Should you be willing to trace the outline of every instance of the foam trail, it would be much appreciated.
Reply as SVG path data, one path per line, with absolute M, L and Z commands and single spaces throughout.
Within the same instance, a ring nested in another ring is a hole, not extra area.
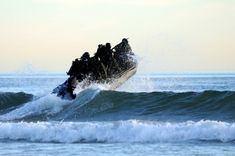
M 87 142 L 137 142 L 141 143 L 150 142 L 152 143 L 157 142 L 182 142 L 194 140 L 213 141 L 230 142 L 235 140 L 235 123 L 231 123 L 206 120 L 208 121 L 202 121 L 194 122 L 190 121 L 179 123 L 144 122 L 133 120 L 128 121 L 106 122 L 65 122 L 61 123 L 57 122 L 43 122 L 29 123 L 25 122 L 13 123 L 0 123 L 0 139 L 3 140 L 14 140 L 12 141 L 23 140 L 33 142 L 55 142 L 64 143 Z

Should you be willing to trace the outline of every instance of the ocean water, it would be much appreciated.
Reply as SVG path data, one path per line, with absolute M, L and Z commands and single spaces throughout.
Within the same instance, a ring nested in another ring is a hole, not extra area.
M 106 84 L 95 84 L 83 90 L 79 88 L 76 89 L 77 96 L 75 100 L 63 100 L 50 93 L 56 86 L 64 82 L 67 78 L 65 74 L 46 74 L 23 75 L 21 74 L 0 74 L 0 155 L 95 155 L 118 155 L 116 156 L 128 155 L 235 155 L 235 74 L 231 73 L 215 74 L 137 74 L 115 91 L 108 90 Z

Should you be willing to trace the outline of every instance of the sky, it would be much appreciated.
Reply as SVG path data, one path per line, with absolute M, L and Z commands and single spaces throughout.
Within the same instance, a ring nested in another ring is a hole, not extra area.
M 47 71 L 66 72 L 70 67 L 72 60 L 81 56 L 83 52 L 88 51 L 93 55 L 97 48 L 98 44 L 109 42 L 114 46 L 120 42 L 122 38 L 128 37 L 130 45 L 137 56 L 139 63 L 138 70 L 141 72 L 235 72 L 235 0 L 0 0 L 0 72 L 9 72 L 18 70 L 22 68 L 27 64 L 31 64 L 34 68 Z

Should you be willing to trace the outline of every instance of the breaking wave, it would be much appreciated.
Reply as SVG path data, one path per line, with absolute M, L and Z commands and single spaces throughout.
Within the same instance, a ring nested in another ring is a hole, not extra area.
M 128 120 L 132 119 L 145 120 L 145 119 L 157 121 L 181 121 L 191 120 L 196 121 L 204 119 L 211 120 L 227 121 L 231 122 L 235 120 L 235 92 L 231 91 L 215 91 L 193 92 L 178 93 L 170 92 L 133 93 L 110 91 L 105 91 L 99 88 L 91 88 L 83 91 L 78 94 L 76 99 L 72 101 L 60 99 L 54 95 L 50 94 L 46 96 L 32 100 L 33 95 L 29 95 L 24 93 L 9 93 L 8 96 L 17 97 L 21 100 L 16 100 L 10 103 L 10 101 L 3 103 L 2 109 L 13 107 L 10 111 L 2 113 L 0 116 L 1 121 L 17 120 L 32 121 L 41 121 L 54 120 L 59 121 L 63 120 L 68 121 L 80 121 L 84 120 L 103 121 Z M 7 101 L 6 98 L 1 98 L 2 101 Z M 22 105 L 25 100 L 27 102 Z M 4 97 L 2 93 L 0 96 Z
M 98 86 L 79 91 L 75 100 L 63 100 L 53 94 L 49 94 L 45 96 L 39 97 L 21 92 L 19 93 L 0 93 L 0 142 L 11 141 L 41 142 L 58 143 L 81 143 L 85 142 L 94 143 L 98 142 L 113 143 L 119 142 L 126 143 L 142 143 L 200 141 L 235 142 L 235 91 L 214 91 L 192 92 L 174 93 L 176 92 L 148 92 L 132 93 L 116 91 L 108 91 Z
M 105 122 L 36 122 L 0 123 L 0 139 L 3 140 L 18 141 L 41 142 L 73 143 L 90 142 L 105 142 L 112 143 L 116 142 L 139 143 L 173 142 L 192 141 L 203 141 L 230 142 L 234 142 L 235 138 L 235 123 L 219 122 L 217 121 L 203 120 L 196 122 L 190 121 L 177 123 L 165 122 L 150 122 L 134 120 L 126 120 L 128 121 Z

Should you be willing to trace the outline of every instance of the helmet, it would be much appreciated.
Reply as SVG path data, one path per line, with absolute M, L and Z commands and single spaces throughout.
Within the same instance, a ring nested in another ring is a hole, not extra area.
M 122 42 L 127 43 L 128 43 L 128 39 L 127 38 L 123 38 L 122 41 Z
M 90 58 L 90 56 L 88 52 L 86 52 L 82 55 L 81 59 L 86 59 Z
M 111 44 L 110 43 L 106 43 L 106 48 L 110 48 L 109 49 L 111 48 Z

